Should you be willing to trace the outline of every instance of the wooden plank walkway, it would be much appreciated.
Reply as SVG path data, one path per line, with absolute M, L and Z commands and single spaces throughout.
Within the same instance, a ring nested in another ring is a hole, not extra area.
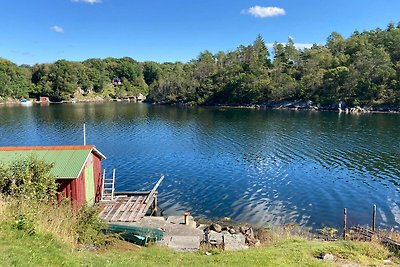
M 115 192 L 115 199 L 111 201 L 105 201 L 102 203 L 103 207 L 101 212 L 99 216 L 103 220 L 109 222 L 136 222 L 143 218 L 147 214 L 150 209 L 152 213 L 157 212 L 157 189 L 163 180 L 165 176 L 162 176 L 151 191 L 145 192 Z

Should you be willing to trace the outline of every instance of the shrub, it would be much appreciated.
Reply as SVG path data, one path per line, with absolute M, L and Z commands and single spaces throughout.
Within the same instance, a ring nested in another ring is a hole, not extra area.
M 8 165 L 0 165 L 0 193 L 6 196 L 12 196 L 28 198 L 45 199 L 53 198 L 57 192 L 57 184 L 54 177 L 50 173 L 53 164 L 45 162 L 33 156 L 24 159 L 20 159 Z
M 23 214 L 18 214 L 15 221 L 14 226 L 17 230 L 21 230 L 31 235 L 35 234 L 35 228 L 33 220 L 30 218 L 29 218 Z
M 0 165 L 0 221 L 4 222 L 25 234 L 32 235 L 39 233 L 50 234 L 63 242 L 72 246 L 83 245 L 93 245 L 97 247 L 106 244 L 111 240 L 102 233 L 105 226 L 98 217 L 99 212 L 97 208 L 84 206 L 77 210 L 75 210 L 69 201 L 57 202 L 55 196 L 57 192 L 57 184 L 55 179 L 50 173 L 52 165 L 32 156 L 25 159 L 22 159 L 8 165 Z
M 325 240 L 330 240 L 335 239 L 338 232 L 338 230 L 334 228 L 329 227 L 325 227 L 320 230 L 320 231 Z
M 106 224 L 99 219 L 99 210 L 95 207 L 82 206 L 76 215 L 76 224 L 75 228 L 77 235 L 77 243 L 82 244 L 91 244 L 97 246 L 101 246 L 107 244 L 108 241 L 105 235 L 101 234 L 106 227 Z

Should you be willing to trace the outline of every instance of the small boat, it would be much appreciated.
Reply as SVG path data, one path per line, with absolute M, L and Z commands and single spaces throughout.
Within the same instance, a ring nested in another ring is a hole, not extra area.
M 164 236 L 164 232 L 160 229 L 144 227 L 135 226 L 131 226 L 119 224 L 108 224 L 107 229 L 103 231 L 107 234 L 117 234 L 125 240 L 134 243 L 138 245 L 145 246 L 150 243 L 154 243 L 161 240 Z
M 32 104 L 33 103 L 29 100 L 23 99 L 20 101 L 21 105 L 26 106 L 31 106 Z

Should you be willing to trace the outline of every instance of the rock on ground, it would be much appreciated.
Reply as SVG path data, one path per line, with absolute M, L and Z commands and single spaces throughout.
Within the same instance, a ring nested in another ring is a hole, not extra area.
M 221 233 L 222 229 L 221 225 L 217 224 L 212 224 L 210 227 L 210 229 L 214 231 L 219 233 L 220 231 Z
M 335 256 L 331 254 L 326 254 L 323 256 L 323 260 L 328 261 L 333 261 L 335 258 Z
M 239 250 L 246 249 L 250 248 L 246 245 L 246 237 L 242 234 L 230 234 L 226 232 L 222 233 L 219 233 L 212 231 L 209 234 L 209 238 L 210 244 L 212 244 L 217 246 L 221 246 L 227 251 L 234 251 Z
M 241 234 L 228 234 L 224 235 L 224 250 L 229 251 L 235 251 L 249 248 L 246 244 L 245 240 L 246 240 L 245 236 L 244 236 Z

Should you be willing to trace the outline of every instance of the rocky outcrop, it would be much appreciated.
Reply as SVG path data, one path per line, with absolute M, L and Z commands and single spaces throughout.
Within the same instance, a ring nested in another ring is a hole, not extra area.
M 256 247 L 260 245 L 260 241 L 255 236 L 253 228 L 248 226 L 232 227 L 234 226 L 222 226 L 213 222 L 212 224 L 206 227 L 202 227 L 204 230 L 204 238 L 202 242 L 203 246 L 213 248 L 217 248 L 227 250 L 237 250 L 246 249 L 250 247 Z
M 246 244 L 251 247 L 257 247 L 261 244 L 259 240 L 255 237 L 253 228 L 251 227 L 245 226 L 241 226 L 239 229 L 242 234 L 246 237 Z
M 279 109 L 284 109 L 303 110 L 318 110 L 320 105 L 316 105 L 313 101 L 309 100 L 307 101 L 299 100 L 295 100 L 293 101 L 287 101 L 271 102 L 267 102 L 265 105 L 266 108 Z
M 214 231 L 218 233 L 220 233 L 222 231 L 222 227 L 218 224 L 214 223 L 210 226 L 210 230 Z

